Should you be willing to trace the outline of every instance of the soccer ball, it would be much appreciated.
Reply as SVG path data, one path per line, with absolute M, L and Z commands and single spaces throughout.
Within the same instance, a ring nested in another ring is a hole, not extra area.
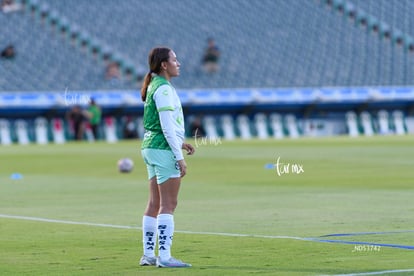
M 127 173 L 131 172 L 134 166 L 134 164 L 132 160 L 128 158 L 123 158 L 119 160 L 118 163 L 117 162 L 119 172 L 123 173 Z

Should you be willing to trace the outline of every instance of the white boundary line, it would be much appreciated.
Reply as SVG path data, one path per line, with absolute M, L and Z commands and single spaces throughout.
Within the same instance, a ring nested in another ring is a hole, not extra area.
M 62 220 L 42 218 L 37 217 L 21 216 L 14 215 L 0 214 L 0 218 L 16 219 L 23 220 L 35 221 L 53 223 L 67 224 L 76 225 L 80 225 L 109 228 L 126 229 L 134 229 L 141 230 L 141 227 L 119 225 L 98 223 L 86 222 L 81 222 Z M 264 238 L 277 239 L 290 239 L 306 241 L 310 241 L 313 239 L 307 238 L 298 237 L 290 236 L 280 236 L 258 235 L 241 234 L 233 233 L 207 232 L 183 231 L 176 231 L 174 232 L 188 234 L 213 235 L 223 236 L 244 237 Z M 333 276 L 355 276 L 376 275 L 380 275 L 388 273 L 393 273 L 414 272 L 414 269 L 400 269 L 396 270 L 388 270 L 382 271 L 361 273 L 343 274 L 338 274 Z
M 127 226 L 108 224 L 96 223 L 86 222 L 82 222 L 70 221 L 53 219 L 41 218 L 37 217 L 19 216 L 14 215 L 0 214 L 0 218 L 6 218 L 13 219 L 26 220 L 43 222 L 56 223 L 65 224 L 80 225 L 93 226 L 110 228 L 127 229 L 142 229 L 139 227 Z
M 414 272 L 414 269 L 400 269 L 396 270 L 388 270 L 372 272 L 359 273 L 345 274 L 337 274 L 332 276 L 357 276 L 374 275 L 380 275 L 390 273 L 399 273 L 410 272 Z
M 111 228 L 124 229 L 134 229 L 141 230 L 143 227 L 129 226 L 119 225 L 98 223 L 86 222 L 81 222 L 62 220 L 42 218 L 38 217 L 20 216 L 14 215 L 0 214 L 0 218 L 16 219 L 53 223 L 67 224 L 76 225 L 83 225 L 90 226 Z M 292 239 L 305 241 L 309 241 L 311 239 L 306 238 L 290 236 L 274 236 L 246 234 L 229 233 L 211 232 L 182 231 L 177 230 L 174 232 L 179 233 L 189 234 L 212 235 L 224 236 L 245 237 L 265 238 L 276 239 Z

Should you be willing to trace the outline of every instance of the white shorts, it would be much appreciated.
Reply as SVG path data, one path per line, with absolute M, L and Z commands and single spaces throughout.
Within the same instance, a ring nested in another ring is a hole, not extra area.
M 156 176 L 157 184 L 161 184 L 170 178 L 175 178 L 180 177 L 180 172 L 178 163 L 173 154 L 171 150 L 167 150 L 155 149 L 148 148 L 146 149 L 142 149 L 141 152 L 142 156 L 147 167 L 148 175 L 148 180 Z

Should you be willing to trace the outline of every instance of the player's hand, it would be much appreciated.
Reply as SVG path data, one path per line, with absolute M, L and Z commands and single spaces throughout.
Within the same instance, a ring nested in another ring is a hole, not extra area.
M 187 155 L 193 155 L 195 153 L 195 149 L 191 144 L 183 143 L 182 148 L 183 149 L 187 152 Z
M 187 167 L 186 163 L 184 159 L 180 160 L 179 159 L 178 164 L 180 172 L 180 176 L 183 177 L 186 175 Z

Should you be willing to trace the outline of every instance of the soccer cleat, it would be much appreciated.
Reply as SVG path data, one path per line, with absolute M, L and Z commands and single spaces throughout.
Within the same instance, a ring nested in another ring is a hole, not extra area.
M 156 266 L 159 267 L 175 268 L 190 267 L 191 267 L 191 264 L 185 263 L 172 257 L 169 259 L 165 261 L 162 261 L 159 256 L 156 261 Z
M 157 258 L 155 257 L 150 257 L 143 255 L 140 260 L 140 266 L 151 266 L 156 265 L 157 261 Z

